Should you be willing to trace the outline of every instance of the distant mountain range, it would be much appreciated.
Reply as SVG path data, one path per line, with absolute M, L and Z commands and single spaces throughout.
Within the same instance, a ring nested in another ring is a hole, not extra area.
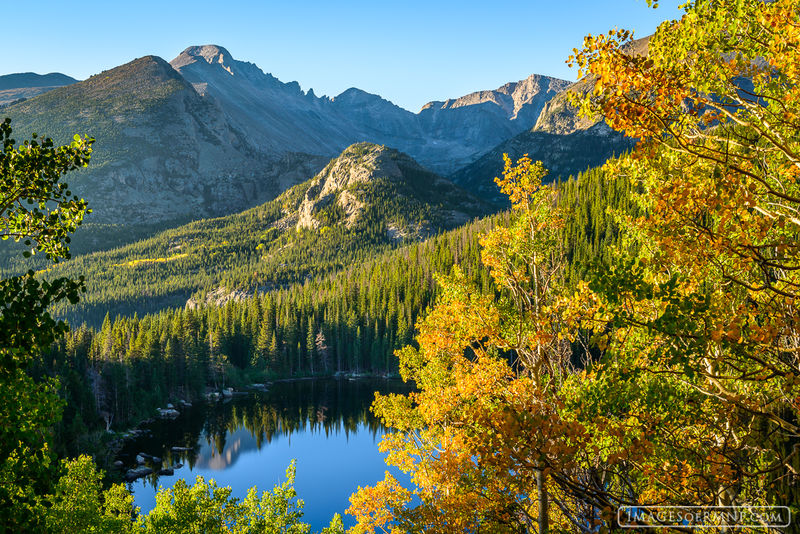
M 72 84 L 79 81 L 71 77 L 60 73 L 53 73 L 42 75 L 30 72 L 26 73 L 19 73 L 0 76 L 0 105 L 6 104 L 23 99 L 30 98 L 58 87 Z
M 501 203 L 492 180 L 502 169 L 502 152 L 534 154 L 558 175 L 573 174 L 630 146 L 618 135 L 592 121 L 576 118 L 576 111 L 567 104 L 565 94 L 581 89 L 580 84 L 534 74 L 527 79 L 445 101 L 430 102 L 415 114 L 377 96 L 352 87 L 334 98 L 316 96 L 312 89 L 304 93 L 296 82 L 284 83 L 250 63 L 236 60 L 220 45 L 190 46 L 169 63 L 155 56 L 146 56 L 78 82 L 64 75 L 17 74 L 0 77 L 0 91 L 17 91 L 17 101 L 0 105 L 0 115 L 11 117 L 17 140 L 36 132 L 66 143 L 76 132 L 97 138 L 90 168 L 68 177 L 72 188 L 87 199 L 93 211 L 86 221 L 126 227 L 111 241 L 94 238 L 100 248 L 142 237 L 156 228 L 166 228 L 188 220 L 234 213 L 273 198 L 288 188 L 315 175 L 334 156 L 353 143 L 365 141 L 396 148 L 418 161 L 421 165 L 494 202 Z
M 506 201 L 493 182 L 492 177 L 500 176 L 503 170 L 503 153 L 515 160 L 526 154 L 534 160 L 541 160 L 550 173 L 544 180 L 554 180 L 558 177 L 565 178 L 604 163 L 609 157 L 623 153 L 634 146 L 636 141 L 612 130 L 598 118 L 581 116 L 572 102 L 573 98 L 586 96 L 593 87 L 594 80 L 590 77 L 569 85 L 546 102 L 530 130 L 520 133 L 502 142 L 472 162 L 447 176 L 454 182 L 484 199 L 502 206 Z M 627 51 L 640 55 L 646 55 L 650 36 L 626 44 Z
M 334 98 L 318 97 L 311 91 L 304 93 L 297 83 L 283 83 L 252 64 L 235 60 L 224 48 L 209 45 L 188 48 L 170 63 L 201 94 L 214 100 L 233 124 L 240 129 L 257 149 L 270 153 L 293 151 L 333 156 L 354 142 L 368 141 L 390 146 L 407 153 L 435 172 L 449 173 L 506 139 L 533 126 L 545 103 L 570 84 L 563 80 L 536 75 L 491 91 L 482 91 L 453 100 L 429 103 L 416 115 L 376 95 L 352 87 Z

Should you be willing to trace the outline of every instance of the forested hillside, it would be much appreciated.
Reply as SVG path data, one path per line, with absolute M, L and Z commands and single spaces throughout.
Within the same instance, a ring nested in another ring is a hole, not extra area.
M 98 414 L 105 411 L 114 428 L 122 428 L 153 415 L 155 409 L 171 401 L 201 399 L 209 387 L 240 386 L 269 378 L 347 373 L 397 373 L 392 352 L 411 341 L 416 320 L 432 301 L 435 291 L 434 273 L 447 273 L 456 261 L 486 285 L 487 279 L 476 269 L 479 262 L 477 234 L 490 228 L 493 221 L 484 220 L 421 243 L 389 252 L 330 275 L 221 305 L 204 305 L 195 309 L 182 307 L 140 317 L 107 318 L 98 330 L 82 327 L 74 330 L 43 359 L 43 372 L 73 377 L 65 383 L 69 428 L 63 428 L 65 445 L 86 431 L 105 427 Z
M 617 132 L 610 132 L 605 124 L 599 124 L 587 130 L 581 130 L 567 134 L 548 133 L 535 130 L 524 132 L 503 142 L 470 164 L 460 169 L 448 177 L 456 184 L 488 201 L 507 208 L 509 204 L 508 199 L 488 177 L 498 177 L 502 175 L 504 154 L 516 160 L 527 154 L 533 160 L 542 161 L 549 172 L 545 178 L 545 182 L 564 180 L 579 173 L 601 165 L 610 158 L 627 152 L 634 146 L 635 141 Z
M 315 177 L 290 189 L 274 200 L 241 213 L 220 218 L 196 221 L 122 248 L 77 257 L 73 260 L 48 267 L 43 274 L 48 278 L 85 276 L 87 290 L 79 304 L 54 307 L 55 313 L 76 325 L 85 322 L 98 326 L 106 314 L 140 315 L 170 307 L 183 307 L 193 294 L 197 303 L 208 299 L 217 302 L 283 287 L 362 263 L 384 250 L 427 237 L 493 211 L 489 205 L 423 168 L 406 155 L 378 145 L 363 143 L 351 147 L 335 158 Z M 34 263 L 19 256 L 11 272 L 23 272 Z

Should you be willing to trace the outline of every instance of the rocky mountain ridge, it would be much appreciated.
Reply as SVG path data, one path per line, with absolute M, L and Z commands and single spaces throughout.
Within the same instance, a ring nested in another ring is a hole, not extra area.
M 534 102 L 539 102 L 544 99 L 535 98 L 543 93 L 550 98 L 570 85 L 569 82 L 532 73 L 527 79 L 516 82 L 510 82 L 493 91 L 479 91 L 454 99 L 450 99 L 444 102 L 430 102 L 424 106 L 422 110 L 437 106 L 441 109 L 452 109 L 460 107 L 476 105 L 489 102 L 494 104 L 504 111 L 509 120 L 515 120 L 528 119 L 524 122 L 536 120 L 543 106 L 539 105 L 530 106 Z M 525 113 L 521 114 L 524 109 Z
M 304 93 L 296 82 L 284 83 L 252 64 L 234 59 L 226 49 L 217 45 L 190 46 L 169 63 L 204 96 L 213 99 L 235 125 L 267 152 L 292 150 L 333 156 L 354 142 L 367 141 L 394 147 L 409 154 L 435 172 L 450 172 L 471 161 L 503 140 L 532 127 L 546 102 L 569 84 L 565 81 L 534 74 L 525 80 L 507 84 L 493 91 L 482 91 L 444 102 L 430 102 L 416 115 L 380 97 L 353 87 L 334 97 L 317 97 L 312 90 Z

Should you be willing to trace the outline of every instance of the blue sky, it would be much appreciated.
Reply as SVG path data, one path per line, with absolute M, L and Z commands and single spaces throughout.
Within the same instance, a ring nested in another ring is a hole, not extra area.
M 581 45 L 584 34 L 604 32 L 616 26 L 635 30 L 638 37 L 652 33 L 661 21 L 678 17 L 677 1 L 662 1 L 662 8 L 649 9 L 644 0 L 511 0 L 500 3 L 444 0 L 302 1 L 282 1 L 84 0 L 80 2 L 0 0 L 0 15 L 5 43 L 11 43 L 0 57 L 0 74 L 31 71 L 39 73 L 60 72 L 82 79 L 149 53 L 170 60 L 190 45 L 217 43 L 227 48 L 236 59 L 250 61 L 285 82 L 297 80 L 305 91 L 312 87 L 317 95 L 333 96 L 352 86 L 380 95 L 414 112 L 428 101 L 457 97 L 475 90 L 492 89 L 535 73 L 575 80 L 576 74 L 563 63 L 573 48 Z

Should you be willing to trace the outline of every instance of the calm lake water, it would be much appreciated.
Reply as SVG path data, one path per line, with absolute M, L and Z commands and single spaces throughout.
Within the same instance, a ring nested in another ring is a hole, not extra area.
M 230 486 L 235 497 L 244 497 L 250 487 L 257 486 L 259 491 L 270 490 L 285 480 L 285 472 L 292 459 L 297 459 L 296 488 L 299 498 L 305 501 L 304 519 L 315 531 L 327 526 L 334 513 L 341 513 L 347 527 L 353 524 L 352 518 L 343 514 L 349 503 L 348 499 L 358 486 L 371 485 L 382 479 L 387 469 L 402 482 L 409 480 L 402 473 L 387 467 L 377 446 L 385 430 L 369 411 L 375 391 L 403 393 L 411 389 L 399 380 L 360 379 L 356 380 L 315 379 L 272 383 L 268 391 L 238 396 L 226 402 L 195 405 L 173 420 L 159 420 L 145 426 L 152 433 L 126 443 L 119 456 L 127 469 L 136 466 L 136 454 L 141 453 L 161 457 L 163 468 L 183 463 L 173 476 L 152 475 L 128 484 L 135 496 L 135 504 L 148 513 L 155 505 L 155 494 L 159 486 L 170 487 L 181 477 L 190 482 L 197 476 L 216 480 L 219 486 Z M 190 451 L 172 452 L 172 447 L 186 447 Z

